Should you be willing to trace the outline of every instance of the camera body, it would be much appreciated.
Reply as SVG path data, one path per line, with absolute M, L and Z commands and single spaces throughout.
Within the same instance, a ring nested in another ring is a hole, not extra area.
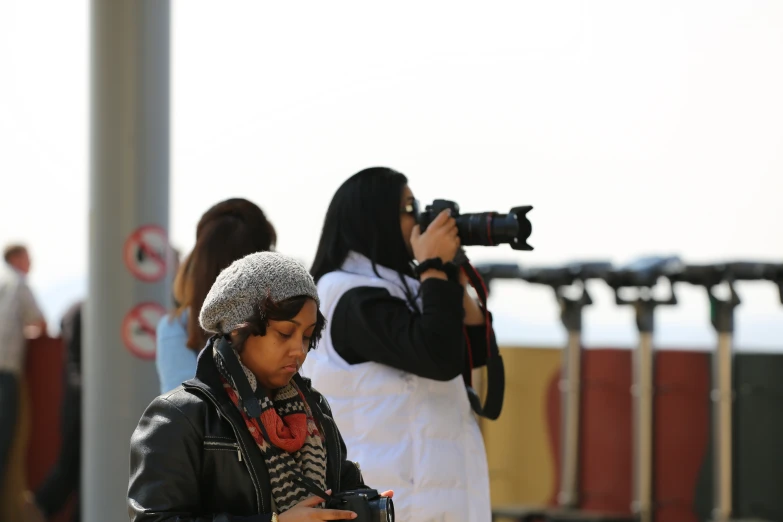
M 371 489 L 359 489 L 333 494 L 326 504 L 326 508 L 352 511 L 357 514 L 357 518 L 353 519 L 353 522 L 394 522 L 394 511 L 392 499 L 385 497 L 381 497 L 377 490 Z
M 533 247 L 528 244 L 527 240 L 532 231 L 532 225 L 526 215 L 534 207 L 530 206 L 520 206 L 512 208 L 507 215 L 494 212 L 470 213 L 460 214 L 459 205 L 453 201 L 442 199 L 436 199 L 419 214 L 418 223 L 423 233 L 433 220 L 443 211 L 447 209 L 451 210 L 451 215 L 456 221 L 461 244 L 465 246 L 477 245 L 484 246 L 493 246 L 508 243 L 512 249 L 532 251 Z

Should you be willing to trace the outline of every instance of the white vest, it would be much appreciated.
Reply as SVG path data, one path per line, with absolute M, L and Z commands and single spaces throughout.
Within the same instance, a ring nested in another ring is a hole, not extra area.
M 435 381 L 374 362 L 349 365 L 334 351 L 329 328 L 336 305 L 345 292 L 356 287 L 383 287 L 393 296 L 406 299 L 398 273 L 378 265 L 379 278 L 373 271 L 370 260 L 352 252 L 340 270 L 321 277 L 318 286 L 321 309 L 327 320 L 327 328 L 316 350 L 309 352 L 301 373 L 312 379 L 314 387 L 328 399 L 348 450 L 348 459 L 359 462 L 366 484 L 380 491 L 393 489 L 396 520 L 404 522 L 488 522 L 491 518 L 488 469 L 483 439 L 476 419 L 471 410 L 461 375 L 448 382 Z M 407 283 L 416 296 L 419 286 L 419 281 L 407 278 Z

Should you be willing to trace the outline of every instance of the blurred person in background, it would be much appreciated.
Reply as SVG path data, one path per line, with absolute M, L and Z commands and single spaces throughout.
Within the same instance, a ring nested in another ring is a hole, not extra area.
M 395 491 L 397 520 L 416 522 L 485 522 L 491 519 L 488 468 L 482 436 L 462 377 L 468 362 L 467 340 L 478 354 L 487 352 L 487 342 L 496 343 L 481 308 L 468 294 L 468 280 L 453 262 L 460 246 L 455 220 L 444 210 L 422 234 L 417 223 L 418 205 L 404 175 L 388 168 L 370 168 L 353 175 L 338 189 L 328 209 L 312 271 L 327 323 L 320 349 L 309 355 L 302 371 L 331 403 L 335 420 L 343 431 L 350 458 L 361 462 L 366 481 Z M 476 359 L 473 368 L 483 365 Z
M 47 519 L 51 518 L 64 508 L 71 495 L 75 494 L 75 505 L 72 520 L 76 522 L 80 521 L 79 506 L 79 497 L 81 453 L 81 398 L 82 382 L 81 378 L 82 330 L 83 324 L 82 320 L 83 300 L 71 305 L 64 315 L 61 322 L 61 336 L 65 347 L 64 384 L 63 401 L 61 407 L 61 444 L 57 461 L 45 480 L 35 493 L 35 504 Z
M 365 487 L 358 465 L 346 459 L 345 445 L 330 414 L 328 402 L 297 373 L 308 353 L 316 347 L 325 321 L 318 308 L 318 293 L 312 277 L 298 261 L 274 252 L 258 252 L 239 259 L 219 275 L 202 303 L 198 318 L 203 330 L 212 333 L 206 347 L 199 355 L 196 377 L 154 400 L 142 416 L 131 439 L 128 509 L 131 522 L 241 522 L 302 522 L 324 520 L 351 520 L 354 512 L 321 508 L 322 499 L 311 495 L 295 477 L 297 473 L 327 494 Z
M 75 502 L 72 518 L 73 522 L 78 522 L 80 518 L 79 500 L 81 457 L 81 400 L 82 380 L 81 363 L 84 301 L 80 300 L 67 309 L 61 321 L 61 336 L 65 350 L 63 381 L 63 396 L 61 408 L 61 444 L 57 460 L 49 474 L 34 494 L 35 504 L 43 518 L 51 519 L 63 509 L 73 494 Z M 179 251 L 170 246 L 169 254 L 174 273 L 179 269 Z
M 27 339 L 46 334 L 46 322 L 26 279 L 31 267 L 31 260 L 27 247 L 17 244 L 7 246 L 4 250 L 4 262 L 0 264 L 0 493 L 6 492 L 10 488 L 20 488 L 18 482 L 23 479 L 17 476 L 23 470 L 12 471 L 9 463 L 13 460 L 11 452 L 26 447 L 26 443 L 15 439 L 23 436 L 18 424 L 25 414 L 22 406 L 25 402 L 22 396 L 22 380 L 25 361 Z M 24 499 L 8 499 L 6 495 L 2 495 L 7 502 L 17 504 L 26 503 L 28 511 L 32 506 L 31 496 L 28 491 Z M 36 520 L 34 509 L 28 514 L 29 520 Z M 3 511 L 14 510 L 14 506 L 4 506 Z
M 11 244 L 4 249 L 5 271 L 3 275 L 5 281 L 9 279 L 17 279 L 21 281 L 20 291 L 22 300 L 32 299 L 31 303 L 23 302 L 24 306 L 30 305 L 36 309 L 29 308 L 28 311 L 37 313 L 38 318 L 24 321 L 24 333 L 26 338 L 35 338 L 46 333 L 46 323 L 42 313 L 39 308 L 27 283 L 27 278 L 32 266 L 31 258 L 28 250 L 26 246 L 19 244 Z
M 272 250 L 276 242 L 276 231 L 261 209 L 255 204 L 243 198 L 233 198 L 218 203 L 212 207 L 201 217 L 196 230 L 196 243 L 192 251 L 180 265 L 173 284 L 174 301 L 178 304 L 157 326 L 157 349 L 156 364 L 162 393 L 168 392 L 195 375 L 198 354 L 205 345 L 210 335 L 200 327 L 198 319 L 202 304 L 210 288 L 221 271 L 235 261 L 251 253 Z

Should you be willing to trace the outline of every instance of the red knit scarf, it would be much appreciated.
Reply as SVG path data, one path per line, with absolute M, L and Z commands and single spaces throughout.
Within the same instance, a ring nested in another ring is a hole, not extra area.
M 326 478 L 327 456 L 324 439 L 319 429 L 304 395 L 294 381 L 274 392 L 274 397 L 264 396 L 257 400 L 261 410 L 261 426 L 258 419 L 250 418 L 240 404 L 238 392 L 232 385 L 232 379 L 225 367 L 221 355 L 216 351 L 212 351 L 216 364 L 221 375 L 225 392 L 240 412 L 249 431 L 263 455 L 270 480 L 271 494 L 278 510 L 282 513 L 308 497 L 309 493 L 292 475 L 291 470 L 299 470 L 305 478 L 312 480 L 320 489 L 326 489 Z M 250 370 L 243 366 L 243 370 L 251 388 L 255 391 L 258 386 L 257 380 Z M 271 441 L 265 440 L 262 425 Z
M 268 408 L 262 412 L 261 419 L 272 444 L 277 447 L 287 452 L 292 453 L 301 449 L 307 436 L 308 415 L 304 412 L 293 412 L 282 417 L 275 408 Z M 243 408 L 239 406 L 239 397 L 231 385 L 223 378 L 224 389 L 233 403 L 238 407 L 249 430 L 258 445 L 262 446 L 264 442 L 263 435 L 257 420 L 248 416 Z M 306 400 L 299 389 L 292 383 L 300 400 L 306 405 Z

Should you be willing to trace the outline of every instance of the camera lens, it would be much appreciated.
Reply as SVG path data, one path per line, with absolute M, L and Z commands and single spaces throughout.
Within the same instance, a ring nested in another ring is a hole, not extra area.
M 533 250 L 526 242 L 532 231 L 532 226 L 525 214 L 533 207 L 518 207 L 513 209 L 507 214 L 490 212 L 463 214 L 456 218 L 459 236 L 462 244 L 466 246 L 474 245 L 487 246 L 493 246 L 507 243 L 515 250 Z
M 394 522 L 394 510 L 393 503 L 392 499 L 385 497 L 380 497 L 378 501 L 379 522 Z
M 424 211 L 419 215 L 418 222 L 423 233 L 442 210 L 450 209 L 455 219 L 461 244 L 465 246 L 494 246 L 502 244 L 509 244 L 514 250 L 534 250 L 527 242 L 532 230 L 532 225 L 526 215 L 533 206 L 521 206 L 512 208 L 507 215 L 494 212 L 470 213 L 460 214 L 459 207 L 455 202 L 447 200 L 435 200 L 431 205 L 427 205 Z
M 474 245 L 491 246 L 503 243 L 507 243 L 518 233 L 518 224 L 516 220 L 507 215 L 487 212 L 483 213 L 465 214 L 457 218 L 457 225 L 461 241 L 463 245 Z

